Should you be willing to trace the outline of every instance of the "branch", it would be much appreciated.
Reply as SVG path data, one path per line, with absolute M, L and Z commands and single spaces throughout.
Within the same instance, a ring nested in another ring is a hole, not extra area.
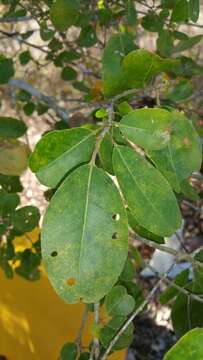
M 24 44 L 28 46 L 32 47 L 44 53 L 49 54 L 49 51 L 45 49 L 41 46 L 37 45 L 33 43 L 31 43 L 26 40 L 24 40 L 19 32 L 14 32 L 10 33 L 3 30 L 0 30 L 0 34 L 4 35 L 4 36 L 14 40 L 18 42 L 20 44 Z M 39 31 L 37 30 L 39 29 L 35 30 L 34 31 Z M 34 30 L 30 30 L 32 31 Z
M 67 123 L 68 123 L 69 119 L 69 112 L 67 109 L 60 107 L 57 103 L 56 99 L 52 97 L 45 95 L 31 85 L 27 83 L 22 80 L 18 79 L 13 79 L 9 81 L 9 85 L 14 86 L 12 87 L 18 88 L 22 90 L 26 91 L 32 95 L 34 97 L 46 103 L 49 107 L 53 109 L 58 116 Z
M 97 336 L 94 336 L 93 340 L 92 351 L 91 349 L 90 360 L 96 359 L 94 360 L 97 360 L 99 357 L 100 348 L 99 344 L 99 340 Z M 97 326 L 99 322 L 99 313 L 100 303 L 95 303 L 94 306 L 94 325 L 96 325 Z
M 147 245 L 154 248 L 159 250 L 170 254 L 176 257 L 177 261 L 181 261 L 185 260 L 189 262 L 191 262 L 191 264 L 195 266 L 197 265 L 203 268 L 203 263 L 193 258 L 195 254 L 191 254 L 185 253 L 182 251 L 178 251 L 174 249 L 164 245 L 153 242 L 153 241 L 142 238 L 141 237 L 141 241 L 145 243 Z
M 20 17 L 7 17 L 3 18 L 5 17 L 0 18 L 0 23 L 9 23 L 24 22 L 32 20 L 34 20 L 33 17 L 29 16 L 24 16 Z
M 165 282 L 169 285 L 173 287 L 185 295 L 195 300 L 201 302 L 199 303 L 203 303 L 203 298 L 200 296 L 196 294 L 192 293 L 186 289 L 178 285 L 167 277 L 162 280 Z M 157 272 L 155 268 L 149 264 L 146 264 L 146 268 L 147 266 L 155 275 L 161 279 L 161 275 Z
M 77 336 L 75 342 L 78 346 L 80 353 L 82 350 L 82 338 L 83 332 L 88 316 L 88 307 L 86 306 L 83 314 L 81 323 L 79 331 Z

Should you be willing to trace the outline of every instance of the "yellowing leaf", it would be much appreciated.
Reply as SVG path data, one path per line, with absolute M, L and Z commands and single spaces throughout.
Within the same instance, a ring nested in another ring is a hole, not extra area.
M 8 175 L 17 176 L 21 175 L 28 165 L 28 159 L 30 152 L 29 147 L 25 144 L 19 141 L 15 140 L 2 140 L 0 143 L 0 173 L 4 175 Z

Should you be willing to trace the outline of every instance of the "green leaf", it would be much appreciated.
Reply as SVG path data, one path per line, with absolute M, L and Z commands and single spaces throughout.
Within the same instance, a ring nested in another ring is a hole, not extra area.
M 187 22 L 189 17 L 189 4 L 187 0 L 177 0 L 173 9 L 171 17 L 171 21 L 174 22 L 180 23 L 183 22 Z
M 107 312 L 109 316 L 126 316 L 130 314 L 133 310 L 135 306 L 135 302 L 134 298 L 130 295 L 128 295 L 126 289 L 122 286 L 118 285 L 114 287 L 113 287 L 111 291 L 109 292 L 105 298 L 105 300 L 104 304 Z
M 124 84 L 125 88 L 127 87 L 128 89 L 133 88 L 141 88 L 145 86 L 152 78 L 162 72 L 167 72 L 173 69 L 176 63 L 177 65 L 177 60 L 171 59 L 163 59 L 157 55 L 146 50 L 142 49 L 138 49 L 130 52 L 124 59 L 122 63 L 122 68 L 124 79 L 125 79 Z
M 28 50 L 23 52 L 22 52 L 19 57 L 19 58 L 21 65 L 25 65 L 28 64 L 28 63 L 31 59 L 31 55 L 29 51 Z
M 0 184 L 2 188 L 3 189 L 10 193 L 20 192 L 24 189 L 23 188 L 21 184 L 20 180 L 18 176 L 8 176 L 0 174 Z
M 121 102 L 121 103 L 117 105 L 117 109 L 118 109 L 120 115 L 122 116 L 126 115 L 133 110 L 132 106 L 128 104 L 128 102 L 126 101 L 125 101 Z
M 82 163 L 86 162 L 90 159 L 95 143 L 95 134 L 89 130 L 80 128 L 73 128 L 75 129 L 54 131 L 47 134 L 39 141 L 30 159 L 30 168 L 36 175 L 40 182 L 49 187 L 55 187 L 70 170 Z
M 189 0 L 189 16 L 190 18 L 193 22 L 197 22 L 199 17 L 200 9 L 200 1 L 198 0 Z
M 33 206 L 26 206 L 24 207 L 19 209 L 15 212 L 12 214 L 11 219 L 12 224 L 15 229 L 23 233 L 28 232 L 32 230 L 38 225 L 40 217 L 39 209 Z
M 14 73 L 13 61 L 12 59 L 0 58 L 0 84 L 5 84 L 9 82 L 10 78 L 12 78 L 13 77 L 15 72 Z
M 175 112 L 170 113 L 173 120 L 173 127 L 170 141 L 165 148 L 157 151 L 153 151 L 147 152 L 150 158 L 156 166 L 168 180 L 176 192 L 179 192 L 180 190 L 179 182 L 191 175 L 192 171 L 197 171 L 200 169 L 202 158 L 202 152 L 201 147 L 200 140 L 191 122 L 181 113 Z
M 143 238 L 151 240 L 161 244 L 164 243 L 164 238 L 153 233 L 147 230 L 138 223 L 134 215 L 128 210 L 127 212 L 129 224 L 132 229 L 135 233 Z
M 90 356 L 90 353 L 84 352 L 86 353 L 81 353 L 81 354 L 78 360 L 89 360 Z
M 108 116 L 108 113 L 106 109 L 102 108 L 100 108 L 100 109 L 96 111 L 95 116 L 96 118 L 100 119 L 104 118 Z
M 77 359 L 78 349 L 76 344 L 74 343 L 66 343 L 63 347 L 60 354 L 60 360 L 75 360 Z
M 189 179 L 184 179 L 180 184 L 181 188 L 181 192 L 184 196 L 185 197 L 190 200 L 195 201 L 196 201 L 200 200 L 200 196 L 198 194 L 196 190 L 190 183 L 188 180 Z
M 137 14 L 134 1 L 132 0 L 127 0 L 126 5 L 126 14 L 127 24 L 130 26 L 135 26 L 137 22 Z
M 118 190 L 112 181 L 110 177 L 101 170 L 88 165 L 84 165 L 75 170 L 63 183 L 52 198 L 45 217 L 42 232 L 42 252 L 44 261 L 49 278 L 54 288 L 61 298 L 67 303 L 75 303 L 82 300 L 87 303 L 91 303 L 96 302 L 108 293 L 117 280 L 124 266 L 126 260 L 128 248 L 128 232 L 127 219 Z
M 24 111 L 27 116 L 28 116 L 32 115 L 35 110 L 35 104 L 33 102 L 29 102 L 25 104 L 23 108 Z
M 159 34 L 159 36 L 157 40 L 157 49 L 160 55 L 166 57 L 170 56 L 173 48 L 173 40 L 174 42 L 173 36 L 171 32 L 171 31 L 163 29 Z
M 65 66 L 67 67 L 63 68 L 61 75 L 61 78 L 66 81 L 68 81 L 75 80 L 77 76 L 77 72 L 71 67 L 69 66 Z
M 4 175 L 13 176 L 18 176 L 22 174 L 24 172 L 28 165 L 28 158 L 30 154 L 30 151 L 27 145 L 19 141 L 11 139 L 13 140 L 10 140 L 0 141 L 0 173 Z
M 180 293 L 180 291 L 176 288 L 172 286 L 168 288 L 160 295 L 160 303 L 163 305 L 167 304 L 170 301 Z M 181 272 L 181 273 L 177 275 L 174 281 L 175 284 L 181 286 L 179 287 L 184 287 L 188 282 L 189 275 L 189 271 L 190 270 L 186 269 Z
M 122 119 L 118 126 L 123 134 L 127 138 L 134 143 L 146 149 L 152 150 L 156 150 L 166 146 L 170 139 L 171 127 L 171 113 L 166 110 L 157 108 L 145 108 L 132 111 L 122 118 Z
M 151 232 L 160 236 L 170 236 L 181 226 L 181 215 L 174 195 L 168 183 L 162 175 L 147 161 L 133 150 L 123 146 L 115 146 L 114 150 L 113 159 L 114 170 L 123 194 L 130 209 L 139 223 L 141 225 Z
M 185 294 L 180 294 L 176 299 L 176 300 L 172 308 L 172 314 L 171 312 L 172 321 L 175 332 L 177 336 L 181 336 L 183 335 L 192 328 L 199 327 L 197 326 L 202 327 L 203 319 L 203 304 L 200 302 L 196 300 L 190 299 L 188 301 L 188 296 L 184 295 Z M 188 291 L 193 291 L 194 288 L 195 290 L 195 284 L 193 281 L 193 283 L 187 286 Z
M 97 37 L 95 29 L 90 25 L 86 25 L 88 26 L 83 27 L 80 33 L 78 40 L 78 44 L 80 47 L 84 47 L 88 48 L 93 46 L 97 41 Z
M 175 53 L 184 51 L 190 49 L 201 41 L 203 37 L 203 35 L 195 35 L 195 36 L 188 38 L 184 40 L 180 40 L 178 44 L 175 46 L 174 47 L 172 52 Z
M 0 216 L 3 218 L 9 216 L 13 211 L 19 205 L 20 201 L 20 199 L 18 195 L 14 193 L 8 193 L 4 190 L 0 189 Z
M 203 329 L 197 328 L 190 331 L 181 338 L 169 351 L 164 357 L 164 360 L 198 360 L 203 359 Z
M 79 4 L 80 4 L 79 0 L 73 0 L 75 1 L 69 0 L 56 0 L 53 4 L 50 10 L 50 17 L 53 24 L 58 31 L 66 31 L 70 26 L 75 24 L 78 16 L 79 14 Z
M 0 137 L 3 138 L 16 138 L 20 137 L 24 135 L 27 129 L 26 125 L 21 121 L 14 118 L 6 117 L 0 117 Z
M 167 94 L 167 98 L 172 101 L 180 102 L 185 100 L 193 94 L 194 88 L 190 81 L 183 79 L 185 80 L 180 80 L 180 82 Z
M 107 133 L 100 144 L 99 153 L 99 157 L 102 167 L 109 173 L 113 175 L 114 174 L 112 161 L 113 149 L 113 145 L 109 135 Z
M 104 348 L 106 348 L 109 344 L 112 339 L 121 327 L 126 320 L 126 318 L 122 317 L 116 317 L 111 320 L 110 320 L 108 324 L 101 329 L 99 338 Z M 129 347 L 129 346 L 133 339 L 133 324 L 131 323 L 127 328 L 123 334 L 119 337 L 119 339 L 114 346 L 112 350 L 114 351 Z
M 134 278 L 135 273 L 135 269 L 134 265 L 130 259 L 128 258 L 127 258 L 124 268 L 119 278 L 119 281 L 128 282 L 132 281 Z
M 41 262 L 41 255 L 38 253 L 34 253 L 29 249 L 27 249 L 21 253 L 18 253 L 18 257 L 20 261 L 20 265 L 16 268 L 15 267 L 15 272 L 20 276 L 21 276 L 27 280 L 34 281 L 39 280 L 40 276 L 40 273 L 39 266 Z
M 126 86 L 126 82 L 121 69 L 121 63 L 125 55 L 135 48 L 133 41 L 133 37 L 128 33 L 122 34 L 121 33 L 112 35 L 105 48 L 102 59 L 102 75 L 104 91 L 105 96 L 110 97 L 124 90 Z
M 142 18 L 142 22 L 141 23 L 144 28 L 145 29 L 152 32 L 160 32 L 164 24 L 163 18 L 162 20 L 154 11 L 149 11 L 147 15 Z

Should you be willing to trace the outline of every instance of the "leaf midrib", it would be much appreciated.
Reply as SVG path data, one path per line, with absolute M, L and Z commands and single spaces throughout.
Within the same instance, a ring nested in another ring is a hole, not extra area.
M 85 230 L 87 221 L 87 217 L 89 201 L 89 196 L 91 183 L 93 168 L 93 166 L 89 165 L 89 174 L 87 184 L 87 189 L 85 201 L 84 219 L 82 228 L 82 232 L 80 244 L 79 265 L 78 263 L 78 282 L 80 285 L 81 269 L 81 262 L 83 253 L 84 241 Z

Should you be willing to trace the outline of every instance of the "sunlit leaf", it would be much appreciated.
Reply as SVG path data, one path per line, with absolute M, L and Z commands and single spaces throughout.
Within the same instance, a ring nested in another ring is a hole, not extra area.
M 126 214 L 121 201 L 119 193 L 111 179 L 103 171 L 88 165 L 84 165 L 73 172 L 63 183 L 52 198 L 44 220 L 42 231 L 42 252 L 44 261 L 49 278 L 58 294 L 63 298 L 66 303 L 76 303 L 81 299 L 85 302 L 89 303 L 98 301 L 110 290 L 117 280 L 122 270 L 126 260 L 128 245 L 128 231 Z

